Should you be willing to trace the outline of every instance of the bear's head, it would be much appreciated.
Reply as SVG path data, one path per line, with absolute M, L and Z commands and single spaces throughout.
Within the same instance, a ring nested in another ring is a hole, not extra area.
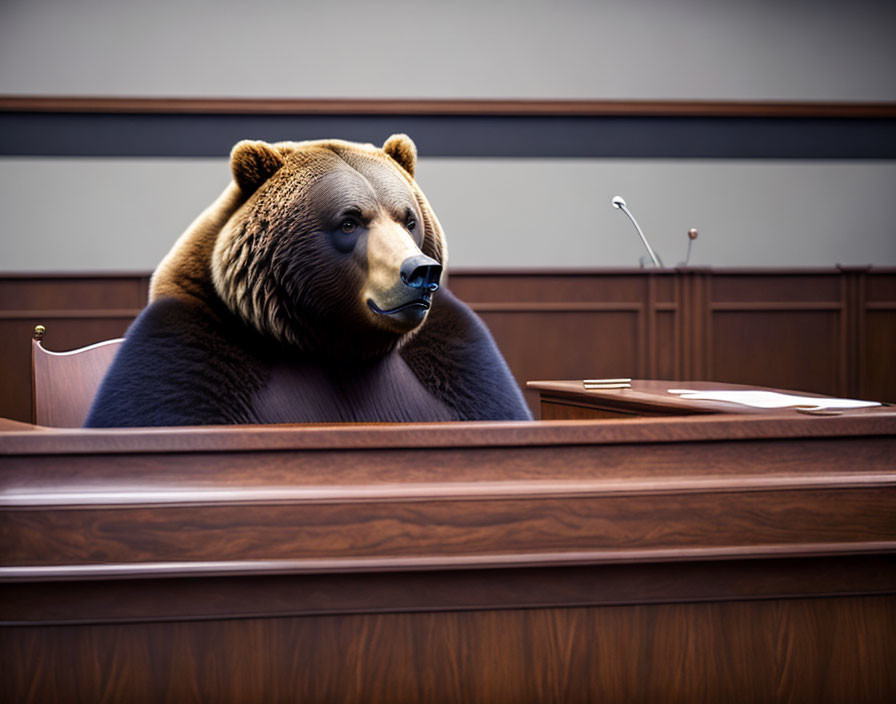
M 414 178 L 417 151 L 413 142 L 406 135 L 393 135 L 382 148 L 337 140 L 269 143 L 243 140 L 233 148 L 231 156 L 232 186 L 186 231 L 153 276 L 151 298 L 167 295 L 192 298 L 207 303 L 211 295 L 221 300 L 232 313 L 268 337 L 316 356 L 372 357 L 396 348 L 423 324 L 442 276 L 446 253 L 441 227 Z

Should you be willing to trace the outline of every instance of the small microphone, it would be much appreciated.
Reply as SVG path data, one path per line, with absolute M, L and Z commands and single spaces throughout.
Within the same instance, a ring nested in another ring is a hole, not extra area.
M 642 241 L 655 267 L 662 268 L 663 264 L 659 258 L 655 253 L 648 242 L 644 234 L 634 217 L 628 209 L 625 200 L 619 195 L 613 197 L 611 202 L 613 206 L 623 211 L 632 222 Z
M 690 228 L 688 231 L 688 243 L 686 252 L 686 256 L 684 261 L 678 264 L 679 267 L 684 267 L 688 266 L 691 253 L 692 245 L 693 241 L 698 238 L 698 230 L 695 228 Z

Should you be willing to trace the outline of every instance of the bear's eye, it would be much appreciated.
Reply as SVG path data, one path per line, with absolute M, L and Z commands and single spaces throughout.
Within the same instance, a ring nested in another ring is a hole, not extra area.
M 412 217 L 408 217 L 406 224 L 406 229 L 411 232 L 415 230 L 417 226 L 416 220 Z
M 346 219 L 341 223 L 340 228 L 343 233 L 348 234 L 352 234 L 358 229 L 358 224 L 355 220 L 351 219 Z

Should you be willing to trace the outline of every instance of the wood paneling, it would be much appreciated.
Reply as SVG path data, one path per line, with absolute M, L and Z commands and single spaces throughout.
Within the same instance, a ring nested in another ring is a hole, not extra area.
M 707 379 L 761 385 L 835 395 L 848 395 L 846 320 L 848 313 L 842 279 L 847 275 L 831 274 L 781 274 L 776 276 L 721 274 L 712 277 L 709 289 L 710 330 L 709 334 Z
M 673 270 L 663 271 L 452 271 L 449 286 L 487 322 L 521 387 L 529 380 L 628 376 L 638 378 L 707 380 L 757 385 L 896 402 L 896 377 L 890 369 L 896 349 L 896 271 L 861 268 L 834 270 L 780 271 Z M 0 332 L 5 342 L 0 351 L 0 415 L 24 421 L 31 419 L 29 342 L 34 324 L 47 325 L 46 348 L 61 351 L 120 336 L 146 301 L 148 275 L 78 276 L 6 276 L 0 277 Z M 539 412 L 536 392 L 525 392 L 533 412 Z
M 737 554 L 742 544 L 757 555 L 841 553 L 850 544 L 870 553 L 896 540 L 892 508 L 896 499 L 892 460 L 896 414 L 886 413 L 833 417 L 709 416 L 596 423 L 425 424 L 370 427 L 227 427 L 148 431 L 12 430 L 3 434 L 0 554 L 0 578 L 36 578 L 60 574 L 108 576 L 129 566 L 138 574 L 187 573 L 208 568 L 255 572 L 283 568 L 295 571 L 515 565 L 626 561 L 637 555 L 712 559 Z
M 863 347 L 863 356 L 862 361 L 864 374 L 860 377 L 860 393 L 870 395 L 875 394 L 887 399 L 896 399 L 896 300 L 886 309 L 873 309 L 866 312 L 864 322 L 864 331 L 861 340 Z
M 196 491 L 193 501 L 203 508 L 165 504 L 20 508 L 7 514 L 0 549 L 7 564 L 41 568 L 55 566 L 142 563 L 234 563 L 256 554 L 262 544 L 264 559 L 312 565 L 333 555 L 336 535 L 345 564 L 401 563 L 425 556 L 451 561 L 511 554 L 535 561 L 555 552 L 596 556 L 621 551 L 701 550 L 708 554 L 742 542 L 770 547 L 854 542 L 881 543 L 895 539 L 893 513 L 896 491 L 893 487 L 843 488 L 824 486 L 768 488 L 760 485 L 748 492 L 727 483 L 714 490 L 708 479 L 702 492 L 658 488 L 652 493 L 664 495 L 661 504 L 652 496 L 626 496 L 594 488 L 595 495 L 551 496 L 547 488 L 517 496 L 475 494 L 470 498 L 458 498 L 466 487 L 412 498 L 387 494 L 379 502 L 332 498 L 332 505 L 288 493 L 246 504 L 217 503 Z
M 876 393 L 887 399 L 896 399 L 896 372 L 893 367 L 896 356 L 896 276 L 886 277 L 862 277 L 857 281 L 858 295 L 857 311 L 858 315 L 855 325 L 856 343 L 857 381 L 860 394 Z
M 892 593 L 896 582 L 896 561 L 888 554 L 858 555 L 841 554 L 814 558 L 781 556 L 770 559 L 704 560 L 686 563 L 665 561 L 592 565 L 557 565 L 533 567 L 331 573 L 224 575 L 154 577 L 65 580 L 65 599 L 59 599 L 60 585 L 54 581 L 10 581 L 0 584 L 3 625 L 8 627 L 124 623 L 156 621 L 271 618 L 362 613 L 471 611 L 493 609 L 564 608 L 796 598 L 831 598 Z
M 146 303 L 149 276 L 126 274 L 93 276 L 36 274 L 32 275 L 7 275 L 0 276 L 0 369 L 0 416 L 25 421 L 32 420 L 31 393 L 31 340 L 35 326 L 42 323 L 47 329 L 45 348 L 55 351 L 66 351 L 121 336 Z
M 793 311 L 742 310 L 738 311 L 716 311 L 712 319 L 711 347 L 712 355 L 707 379 L 757 385 L 760 378 L 766 386 L 835 395 L 846 395 L 846 389 L 839 376 L 843 364 L 839 325 L 840 319 L 839 312 L 809 310 Z
M 0 423 L 0 662 L 0 698 L 10 701 L 344 701 L 377 702 L 711 701 L 888 702 L 896 695 L 892 653 L 896 645 L 896 471 L 896 413 L 873 416 L 774 418 L 703 417 L 666 420 L 321 427 L 288 426 L 137 430 L 38 430 Z
M 404 613 L 293 618 L 29 628 L 7 631 L 0 643 L 7 691 L 21 701 L 101 701 L 119 702 L 202 701 L 227 702 L 493 702 L 498 703 L 616 701 L 659 702 L 730 701 L 759 702 L 886 702 L 896 689 L 896 676 L 889 656 L 896 648 L 896 599 L 889 597 L 841 598 L 834 607 L 824 600 L 647 605 L 627 608 L 551 609 L 410 614 Z
M 587 272 L 520 272 L 452 273 L 449 284 L 455 293 L 469 304 L 487 323 L 506 358 L 534 413 L 538 413 L 537 393 L 525 389 L 525 382 L 534 379 L 556 379 L 623 376 L 645 378 L 671 369 L 682 356 L 676 345 L 676 323 L 679 316 L 675 277 L 669 273 Z
M 451 286 L 488 322 L 518 381 L 622 376 L 740 383 L 886 401 L 896 399 L 896 386 L 888 365 L 896 350 L 896 275 L 891 271 L 865 269 L 846 270 L 768 271 L 680 270 L 660 272 L 522 272 L 452 273 Z M 531 408 L 537 413 L 536 392 L 525 392 Z

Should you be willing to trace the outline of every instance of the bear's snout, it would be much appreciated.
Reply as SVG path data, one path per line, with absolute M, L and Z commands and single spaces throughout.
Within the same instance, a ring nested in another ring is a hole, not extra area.
M 400 268 L 400 279 L 406 286 L 426 292 L 432 292 L 438 289 L 442 271 L 442 266 L 435 260 L 423 254 L 419 254 L 405 259 Z

